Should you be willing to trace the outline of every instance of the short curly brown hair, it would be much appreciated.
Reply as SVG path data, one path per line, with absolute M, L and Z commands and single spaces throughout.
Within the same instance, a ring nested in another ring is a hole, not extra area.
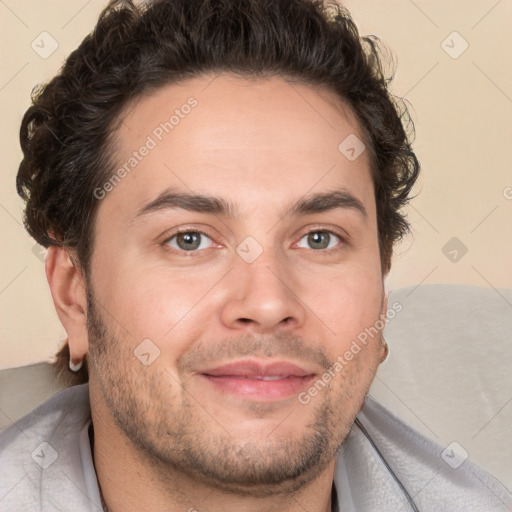
M 34 92 L 32 105 L 23 117 L 20 134 L 23 157 L 17 177 L 17 191 L 26 202 L 24 221 L 27 229 L 39 244 L 67 246 L 75 250 L 86 276 L 94 244 L 93 227 L 99 201 L 93 192 L 113 174 L 115 167 L 109 151 L 123 108 L 136 97 L 162 86 L 211 73 L 228 72 L 250 78 L 279 77 L 307 85 L 324 87 L 334 92 L 350 106 L 362 129 L 370 155 L 377 211 L 379 243 L 383 272 L 390 269 L 393 244 L 407 233 L 409 226 L 401 210 L 407 202 L 419 172 L 419 163 L 411 147 L 412 122 L 404 105 L 390 94 L 381 56 L 383 47 L 375 37 L 361 37 L 348 12 L 332 0 L 155 0 L 136 5 L 131 1 L 113 0 L 103 11 L 94 30 L 69 57 L 58 75 Z

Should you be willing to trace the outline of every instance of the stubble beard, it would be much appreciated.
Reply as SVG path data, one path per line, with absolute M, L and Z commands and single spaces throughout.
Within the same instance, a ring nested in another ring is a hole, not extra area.
M 226 492 L 246 496 L 262 497 L 274 494 L 292 493 L 312 481 L 329 466 L 349 431 L 367 390 L 362 395 L 356 404 L 350 389 L 342 396 L 335 396 L 332 388 L 325 388 L 320 396 L 306 406 L 297 402 L 296 408 L 312 416 L 300 438 L 288 439 L 284 436 L 247 441 L 229 432 L 229 426 L 211 417 L 199 397 L 192 397 L 167 370 L 154 371 L 140 363 L 133 353 L 129 339 L 124 340 L 114 334 L 103 321 L 94 305 L 92 294 L 88 293 L 89 364 L 91 377 L 97 380 L 105 402 L 115 422 L 145 462 L 158 472 L 163 481 L 171 482 L 174 474 L 186 475 L 196 481 Z M 252 349 L 267 354 L 272 349 L 255 340 Z M 294 339 L 298 351 L 303 342 Z M 340 374 L 339 379 L 353 380 Z M 247 342 L 236 346 L 248 348 Z M 284 352 L 290 353 L 290 342 Z M 274 345 L 279 346 L 282 342 L 278 340 Z M 314 407 L 313 415 L 308 409 Z

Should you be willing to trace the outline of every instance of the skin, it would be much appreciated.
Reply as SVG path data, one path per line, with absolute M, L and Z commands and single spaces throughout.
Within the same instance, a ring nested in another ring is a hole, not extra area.
M 194 79 L 179 85 L 169 85 L 140 98 L 125 110 L 121 127 L 115 135 L 116 161 L 120 167 L 174 111 L 194 96 L 198 103 L 100 203 L 95 226 L 93 255 L 87 282 L 69 250 L 51 247 L 47 260 L 47 274 L 58 314 L 67 332 L 73 362 L 88 356 L 90 367 L 90 397 L 95 437 L 94 456 L 99 482 L 109 510 L 236 510 L 329 511 L 336 452 L 352 424 L 385 353 L 380 336 L 376 336 L 307 404 L 299 403 L 297 393 L 284 397 L 226 391 L 211 383 L 202 371 L 219 365 L 249 359 L 264 364 L 275 361 L 293 362 L 313 375 L 301 390 L 307 390 L 366 327 L 373 326 L 387 308 L 378 243 L 375 200 L 367 152 L 350 162 L 337 148 L 350 133 L 364 139 L 351 111 L 331 92 L 274 78 L 254 81 L 225 74 Z M 215 213 L 168 207 L 147 209 L 147 205 L 168 192 L 216 197 L 230 204 L 230 211 Z M 311 212 L 289 212 L 293 204 L 313 196 L 341 190 L 352 195 L 365 208 L 343 207 Z M 185 238 L 173 236 L 181 229 L 206 232 L 198 249 L 183 250 Z M 149 350 L 158 355 L 147 367 L 133 354 L 142 341 L 150 339 Z M 242 258 L 236 247 L 249 236 L 258 243 L 240 247 L 263 251 L 251 264 Z M 308 234 L 313 231 L 328 247 L 323 249 Z

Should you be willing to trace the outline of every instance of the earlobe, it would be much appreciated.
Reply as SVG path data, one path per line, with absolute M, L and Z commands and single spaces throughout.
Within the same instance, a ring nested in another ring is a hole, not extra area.
M 82 361 L 88 349 L 87 320 L 87 305 L 86 282 L 81 270 L 73 260 L 68 249 L 52 245 L 48 250 L 45 265 L 46 274 L 54 303 L 59 318 L 67 333 L 70 353 L 70 361 L 75 365 Z

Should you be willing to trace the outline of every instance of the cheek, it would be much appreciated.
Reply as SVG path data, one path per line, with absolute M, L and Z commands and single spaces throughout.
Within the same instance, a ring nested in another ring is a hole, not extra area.
M 383 284 L 380 272 L 373 272 L 368 267 L 362 268 L 351 267 L 336 273 L 325 273 L 322 279 L 317 279 L 317 288 L 303 287 L 303 293 L 304 301 L 309 307 L 322 321 L 330 338 L 331 350 L 335 351 L 336 355 L 343 353 L 358 336 L 364 339 L 364 333 L 371 329 L 379 319 L 382 307 L 383 293 Z
M 206 322 L 205 310 L 209 303 L 207 295 L 208 291 L 218 279 L 217 274 L 213 276 L 200 276 L 190 277 L 190 269 L 171 273 L 167 267 L 150 268 L 146 265 L 128 264 L 119 260 L 116 265 L 110 264 L 105 258 L 103 265 L 99 261 L 97 266 L 102 272 L 97 274 L 93 285 L 97 299 L 101 303 L 102 315 L 109 324 L 116 326 L 115 331 L 124 341 L 125 345 L 132 350 L 144 340 L 149 339 L 167 355 L 173 359 L 186 347 L 190 340 L 197 339 L 203 330 Z

